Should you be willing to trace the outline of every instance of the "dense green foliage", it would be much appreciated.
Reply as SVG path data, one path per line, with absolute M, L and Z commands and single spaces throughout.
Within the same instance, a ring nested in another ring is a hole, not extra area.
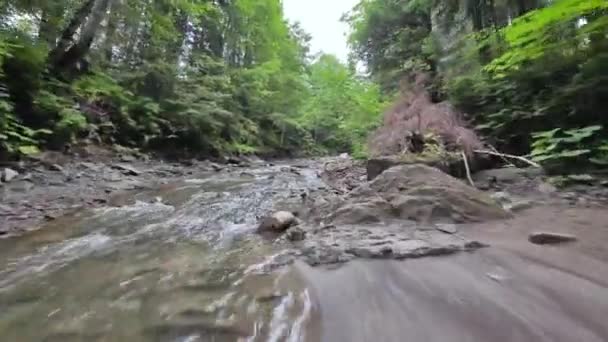
M 385 106 L 379 99 L 381 98 L 379 87 L 370 82 L 355 75 L 353 71 L 338 61 L 334 56 L 326 55 L 320 57 L 318 61 L 311 66 L 310 71 L 311 96 L 303 108 L 303 115 L 299 120 L 305 128 L 311 132 L 315 141 L 332 152 L 339 152 L 352 151 L 357 156 L 364 156 L 368 133 L 380 123 L 377 119 Z
M 547 166 L 562 170 L 605 165 L 608 161 L 608 118 L 604 113 L 608 99 L 608 3 L 604 0 L 507 1 L 453 0 L 363 0 L 348 18 L 353 30 L 350 40 L 356 58 L 366 63 L 373 77 L 389 91 L 399 88 L 396 80 L 420 73 L 431 75 L 430 90 L 435 100 L 449 100 L 466 113 L 488 140 L 499 148 L 510 152 L 526 154 Z
M 285 154 L 360 150 L 366 131 L 373 126 L 381 110 L 381 97 L 375 86 L 360 78 L 338 61 L 326 56 L 314 62 L 309 55 L 308 36 L 299 26 L 288 23 L 284 18 L 280 0 L 245 0 L 231 1 L 209 0 L 78 0 L 62 1 L 0 0 L 0 150 L 5 158 L 11 155 L 33 153 L 40 148 L 63 148 L 79 140 L 160 150 L 178 155 L 212 156 L 250 153 Z

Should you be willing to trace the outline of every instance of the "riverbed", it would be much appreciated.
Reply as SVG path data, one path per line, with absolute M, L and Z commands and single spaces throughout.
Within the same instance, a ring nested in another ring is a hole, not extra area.
M 608 341 L 608 328 L 604 323 L 608 310 L 608 243 L 608 215 L 604 209 L 540 204 L 510 220 L 457 227 L 461 238 L 481 241 L 490 247 L 441 256 L 401 260 L 372 260 L 357 258 L 313 266 L 291 241 L 256 234 L 258 219 L 272 211 L 302 207 L 310 191 L 335 191 L 319 176 L 325 160 L 304 160 L 269 163 L 260 162 L 229 166 L 191 165 L 159 178 L 159 164 L 133 165 L 148 176 L 132 175 L 132 182 L 112 176 L 121 187 L 114 191 L 97 190 L 95 196 L 106 195 L 94 204 L 62 212 L 36 228 L 0 241 L 0 335 L 3 341 L 474 341 Z M 528 232 L 541 228 L 576 234 L 580 242 L 561 246 L 534 246 L 527 241 Z

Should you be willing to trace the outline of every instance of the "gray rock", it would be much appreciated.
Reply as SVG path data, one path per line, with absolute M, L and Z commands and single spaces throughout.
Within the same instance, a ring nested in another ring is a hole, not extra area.
M 490 197 L 498 202 L 498 203 L 502 204 L 509 203 L 512 201 L 511 197 L 508 193 L 504 192 L 500 191 L 502 192 L 497 192 L 490 195 Z
M 49 169 L 53 171 L 64 172 L 64 168 L 58 164 L 51 164 L 50 166 L 49 164 Z
M 448 175 L 437 169 L 421 164 L 396 166 L 385 171 L 372 181 L 364 184 L 343 196 L 330 197 L 311 194 L 310 198 L 314 200 L 312 212 L 317 222 L 345 224 L 365 224 L 387 222 L 397 219 L 404 219 L 428 223 L 457 223 L 478 222 L 489 220 L 507 218 L 512 216 L 486 194 L 467 185 L 462 181 Z
M 531 208 L 534 206 L 534 202 L 526 200 L 518 200 L 520 201 L 515 201 L 511 203 L 504 205 L 504 208 L 509 211 L 513 212 L 517 212 L 526 210 Z
M 297 218 L 293 213 L 285 211 L 279 211 L 275 213 L 262 219 L 258 227 L 259 232 L 267 231 L 278 232 L 283 232 L 285 231 L 297 223 Z
M 124 154 L 120 156 L 120 161 L 123 162 L 133 162 L 137 160 L 138 159 L 134 156 L 129 154 Z
M 385 218 L 390 217 L 390 213 L 392 208 L 390 203 L 381 198 L 375 198 L 365 199 L 365 198 L 358 202 L 346 203 L 329 216 L 329 217 L 332 222 L 344 224 L 363 224 L 378 223 L 382 222 Z
M 99 166 L 93 163 L 87 162 L 82 162 L 78 165 L 82 168 L 97 171 L 99 168 Z
M 293 227 L 288 230 L 285 235 L 288 240 L 294 242 L 302 241 L 306 239 L 306 231 L 298 227 Z
M 574 242 L 578 240 L 576 236 L 568 234 L 549 232 L 536 232 L 529 235 L 529 241 L 532 243 L 541 245 L 550 244 L 557 244 L 570 242 Z
M 9 182 L 16 178 L 19 174 L 18 172 L 14 170 L 9 168 L 5 168 L 2 173 L 1 176 L 1 180 L 4 182 Z
M 399 156 L 385 156 L 369 159 L 366 166 L 367 175 L 367 179 L 371 181 L 387 169 L 400 165 L 408 165 L 421 164 L 436 168 L 448 174 L 461 177 L 464 173 L 462 160 L 458 159 L 448 160 L 439 156 L 435 157 L 424 157 L 416 155 L 401 155 Z
M 473 175 L 473 179 L 477 182 L 484 184 L 494 185 L 495 184 L 514 184 L 543 175 L 543 170 L 539 168 L 520 168 L 510 167 L 508 168 L 504 168 L 485 170 L 478 172 Z
M 435 228 L 440 231 L 447 234 L 456 234 L 458 231 L 457 226 L 453 224 L 435 224 Z
M 125 164 L 116 164 L 112 165 L 112 169 L 113 168 L 120 171 L 125 175 L 138 176 L 141 174 L 141 171 L 140 171 L 135 168 Z
M 557 192 L 558 190 L 555 186 L 549 183 L 545 182 L 544 182 L 538 185 L 538 191 L 544 194 L 553 194 Z
M 211 163 L 210 166 L 215 172 L 219 172 L 223 170 L 225 168 L 219 164 L 215 163 Z

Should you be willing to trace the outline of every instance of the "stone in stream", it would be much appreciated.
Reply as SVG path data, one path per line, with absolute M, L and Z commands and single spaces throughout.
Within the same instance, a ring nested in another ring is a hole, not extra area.
M 19 174 L 18 172 L 14 170 L 9 168 L 5 168 L 2 173 L 1 176 L 1 181 L 5 182 L 9 182 L 16 178 Z
M 125 164 L 115 164 L 111 167 L 122 172 L 127 175 L 136 176 L 140 175 L 141 173 L 142 172 L 138 170 L 133 167 L 130 166 Z
M 576 236 L 568 234 L 549 232 L 537 232 L 529 234 L 529 241 L 532 243 L 541 245 L 550 244 L 557 244 L 570 242 L 574 242 L 578 240 Z
M 293 227 L 293 228 L 288 229 L 285 235 L 287 239 L 288 240 L 294 242 L 302 241 L 306 239 L 306 231 L 301 228 L 297 227 Z
M 259 224 L 258 229 L 259 232 L 267 231 L 276 232 L 283 232 L 293 226 L 297 224 L 297 219 L 295 215 L 291 212 L 285 211 L 278 211 L 269 216 L 263 218 Z
M 64 168 L 58 164 L 52 164 L 50 165 L 49 166 L 49 170 L 53 171 L 64 172 Z
M 456 225 L 452 224 L 435 224 L 435 229 L 437 229 L 437 230 L 447 234 L 456 234 L 458 231 Z

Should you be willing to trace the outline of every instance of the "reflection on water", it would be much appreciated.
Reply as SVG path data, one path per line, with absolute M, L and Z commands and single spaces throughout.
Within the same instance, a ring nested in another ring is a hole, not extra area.
M 312 310 L 309 294 L 292 270 L 266 266 L 268 261 L 285 254 L 285 250 L 253 234 L 257 217 L 266 213 L 278 204 L 292 201 L 294 191 L 311 186 L 317 179 L 306 172 L 301 175 L 280 173 L 278 167 L 248 170 L 247 175 L 220 174 L 212 179 L 188 180 L 158 190 L 129 194 L 113 200 L 120 205 L 80 213 L 54 221 L 52 226 L 17 239 L 0 241 L 0 335 L 4 341 L 299 341 L 304 337 L 303 328 Z

